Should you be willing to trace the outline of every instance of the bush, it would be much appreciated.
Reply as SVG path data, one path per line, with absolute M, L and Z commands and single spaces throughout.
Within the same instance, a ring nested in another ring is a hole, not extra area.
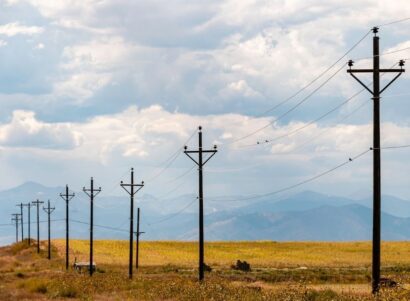
M 205 263 L 203 265 L 205 273 L 206 272 L 211 272 L 212 270 L 212 268 L 208 265 Z
M 250 272 L 251 270 L 250 264 L 245 261 L 237 260 L 236 264 L 231 266 L 232 269 L 237 270 L 243 271 L 246 272 Z

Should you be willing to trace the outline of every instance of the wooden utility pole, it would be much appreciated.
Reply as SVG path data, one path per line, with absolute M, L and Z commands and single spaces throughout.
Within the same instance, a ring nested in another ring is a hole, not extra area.
M 140 235 L 146 233 L 140 231 L 140 208 L 137 208 L 137 231 L 135 232 L 136 238 L 136 269 L 140 268 L 139 267 L 139 241 Z
M 198 150 L 188 150 L 187 146 L 184 147 L 184 153 L 194 162 L 198 165 L 199 183 L 199 245 L 199 280 L 202 281 L 204 277 L 204 219 L 203 200 L 204 202 L 203 193 L 203 168 L 206 163 L 216 154 L 217 150 L 216 144 L 212 150 L 203 150 L 202 145 L 202 128 L 203 127 L 199 126 L 198 139 Z M 192 157 L 191 158 L 191 154 L 198 154 L 198 161 Z M 204 162 L 203 154 L 210 154 L 208 158 Z
M 134 195 L 144 187 L 144 183 L 142 180 L 141 184 L 134 184 L 134 170 L 135 169 L 131 168 L 131 182 L 128 184 L 123 183 L 123 181 L 121 181 L 120 185 L 130 196 L 130 231 L 129 252 L 129 279 L 132 279 L 133 271 L 133 236 L 134 230 L 133 226 L 134 216 Z M 127 189 L 129 186 L 130 190 Z
M 90 183 L 90 187 L 91 188 L 87 189 L 83 187 L 84 194 L 85 192 L 90 198 L 90 254 L 89 261 L 90 259 L 89 266 L 89 273 L 91 277 L 93 273 L 93 204 L 94 198 L 97 194 L 101 192 L 101 186 L 97 189 L 94 188 L 94 181 L 92 176 L 91 178 Z
M 39 208 L 40 204 L 42 204 L 45 202 L 37 200 L 31 203 L 37 207 L 37 253 L 40 253 L 40 227 L 39 212 L 40 212 Z
M 28 210 L 28 245 L 32 244 L 31 243 L 31 232 L 30 234 L 31 228 L 31 222 L 30 218 L 31 208 L 33 206 L 35 206 L 29 202 L 30 203 L 23 204 L 23 206 L 26 206 Z
M 21 224 L 21 239 L 23 242 L 24 238 L 24 225 L 23 212 L 23 208 L 24 204 L 22 203 L 19 204 L 15 206 L 20 207 Z
M 346 71 L 361 84 L 365 89 L 371 93 L 373 101 L 373 157 L 373 228 L 372 251 L 372 289 L 373 295 L 379 291 L 380 283 L 380 264 L 381 232 L 381 166 L 380 143 L 380 96 L 405 70 L 403 69 L 404 63 L 404 59 L 399 62 L 400 69 L 380 69 L 380 62 L 379 39 L 377 35 L 379 28 L 375 27 L 373 29 L 374 36 L 373 39 L 373 69 L 352 69 L 353 61 L 349 60 L 349 69 Z M 373 75 L 373 89 L 369 89 L 354 73 L 369 73 Z M 380 89 L 380 73 L 395 73 L 396 75 L 384 88 Z
M 55 210 L 55 207 L 50 207 L 50 200 L 48 200 L 48 207 L 43 207 L 43 210 L 47 213 L 48 217 L 48 258 L 50 261 L 51 257 L 51 221 L 50 217 L 51 213 Z
M 70 194 L 68 185 L 66 185 L 65 193 L 60 193 L 60 197 L 66 202 L 66 270 L 70 269 L 69 268 L 69 202 L 75 195 L 74 193 Z
M 12 222 L 14 222 L 16 227 L 16 244 L 19 240 L 18 233 L 18 228 L 19 222 L 21 219 L 21 214 L 12 214 Z

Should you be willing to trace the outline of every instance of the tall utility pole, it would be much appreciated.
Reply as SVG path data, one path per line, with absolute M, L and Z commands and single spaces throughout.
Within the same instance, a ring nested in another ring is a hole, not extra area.
M 140 208 L 137 208 L 137 231 L 135 232 L 136 238 L 136 269 L 140 268 L 139 267 L 139 238 L 141 234 L 146 233 L 140 231 Z
M 68 270 L 69 266 L 69 202 L 75 195 L 74 193 L 70 194 L 68 185 L 66 185 L 65 194 L 61 193 L 60 192 L 60 197 L 64 199 L 66 203 L 66 270 Z
M 23 208 L 24 204 L 22 203 L 19 204 L 15 206 L 21 207 L 20 208 L 21 224 L 21 238 L 23 242 L 24 239 L 24 228 L 23 224 L 24 226 L 23 212 Z
M 37 200 L 31 203 L 37 207 L 37 253 L 40 253 L 40 229 L 39 212 L 39 208 L 40 204 L 42 204 L 45 202 Z
M 198 139 L 198 150 L 189 151 L 187 146 L 184 147 L 184 153 L 193 161 L 198 165 L 199 179 L 199 281 L 203 280 L 204 276 L 204 221 L 203 198 L 203 168 L 206 163 L 216 154 L 217 150 L 216 144 L 212 150 L 203 150 L 202 145 L 202 128 L 203 127 L 199 126 Z M 198 154 L 198 161 L 193 158 L 190 154 Z M 203 153 L 210 154 L 207 159 L 203 160 Z
M 27 206 L 28 210 L 28 245 L 32 244 L 31 243 L 31 232 L 30 234 L 31 226 L 31 222 L 30 217 L 31 207 L 34 206 L 34 205 L 29 202 L 30 203 L 23 204 L 23 206 Z
M 101 186 L 97 189 L 94 188 L 94 182 L 93 177 L 91 177 L 90 186 L 89 190 L 84 187 L 83 188 L 84 193 L 86 193 L 90 198 L 90 254 L 89 271 L 91 277 L 93 273 L 93 205 L 94 197 L 100 193 L 101 191 Z
M 48 217 L 48 258 L 50 261 L 51 257 L 51 229 L 50 231 L 51 226 L 51 222 L 50 217 L 51 213 L 55 210 L 55 207 L 50 207 L 50 200 L 48 200 L 48 207 L 43 207 L 43 210 L 47 213 Z
M 21 214 L 12 214 L 12 222 L 14 222 L 16 226 L 16 244 L 19 240 L 18 235 L 18 228 L 19 222 L 21 219 Z
M 133 255 L 133 236 L 134 230 L 133 226 L 134 214 L 134 195 L 144 187 L 144 183 L 142 180 L 141 184 L 134 184 L 134 170 L 135 169 L 131 168 L 131 182 L 128 184 L 123 183 L 123 181 L 121 181 L 120 185 L 130 196 L 130 236 L 129 257 L 129 279 L 132 279 Z M 130 189 L 129 191 L 127 188 L 128 186 Z M 138 189 L 133 189 L 136 188 Z
M 361 84 L 365 89 L 371 93 L 374 105 L 373 114 L 373 199 L 373 224 L 372 257 L 372 290 L 373 294 L 378 292 L 380 285 L 380 258 L 381 236 L 381 167 L 380 144 L 380 96 L 405 70 L 403 69 L 404 63 L 404 59 L 399 62 L 400 69 L 380 69 L 379 37 L 377 35 L 379 29 L 376 27 L 372 28 L 374 34 L 373 41 L 373 69 L 352 69 L 353 61 L 349 60 L 349 69 L 346 71 Z M 369 73 L 373 75 L 373 90 L 369 89 L 354 73 Z M 396 75 L 384 88 L 380 89 L 380 73 L 395 73 Z

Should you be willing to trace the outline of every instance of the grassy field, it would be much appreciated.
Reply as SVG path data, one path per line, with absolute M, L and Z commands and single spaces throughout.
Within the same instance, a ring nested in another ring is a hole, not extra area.
M 249 261 L 255 267 L 281 268 L 308 267 L 369 267 L 371 263 L 371 244 L 367 242 L 342 242 L 338 243 L 318 242 L 265 242 L 212 242 L 206 243 L 205 254 L 206 262 L 212 266 L 231 266 L 237 259 Z M 196 267 L 198 260 L 198 244 L 194 242 L 140 242 L 140 257 L 141 263 L 148 266 L 175 265 L 187 267 Z M 95 260 L 101 264 L 127 264 L 129 253 L 129 241 L 105 241 L 95 241 Z M 389 242 L 382 244 L 383 262 L 384 266 L 393 266 L 410 265 L 410 243 L 404 242 Z M 89 241 L 73 240 L 71 244 L 72 254 L 83 260 L 88 260 Z M 65 240 L 55 240 L 54 243 L 63 255 Z
M 42 252 L 37 254 L 34 247 L 29 248 L 21 243 L 0 249 L 0 300 L 61 300 L 65 299 L 84 300 L 306 300 L 410 300 L 410 242 L 393 242 L 383 243 L 382 258 L 383 266 L 382 275 L 400 283 L 396 288 L 383 288 L 377 299 L 370 294 L 370 269 L 371 247 L 369 242 L 329 243 L 291 242 L 287 243 L 267 242 L 212 242 L 206 244 L 205 255 L 205 262 L 212 267 L 212 271 L 206 273 L 206 280 L 200 284 L 197 280 L 197 244 L 189 242 L 142 242 L 140 248 L 140 270 L 136 271 L 133 280 L 128 280 L 128 243 L 124 241 L 95 241 L 95 259 L 97 270 L 93 277 L 70 270 L 66 272 L 64 268 L 64 240 L 54 240 L 53 245 L 53 260 L 46 260 L 45 245 L 42 243 Z M 71 259 L 88 261 L 89 246 L 87 241 L 72 240 L 70 246 Z M 236 271 L 230 267 L 237 259 L 248 261 L 253 269 L 249 272 Z

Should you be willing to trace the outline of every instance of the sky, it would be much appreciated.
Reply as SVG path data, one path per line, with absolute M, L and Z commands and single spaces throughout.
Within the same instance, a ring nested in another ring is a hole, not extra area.
M 410 7 L 405 0 L 388 1 L 242 0 L 210 1 L 180 0 L 165 1 L 113 0 L 0 0 L 0 167 L 0 189 L 6 189 L 32 180 L 48 186 L 70 185 L 75 191 L 89 185 L 91 175 L 106 193 L 121 195 L 120 180 L 129 181 L 129 169 L 134 166 L 136 181 L 146 181 L 143 193 L 166 197 L 197 192 L 197 177 L 194 163 L 181 152 L 185 143 L 193 150 L 197 145 L 196 129 L 203 126 L 204 147 L 218 146 L 218 152 L 207 164 L 205 170 L 205 196 L 251 195 L 273 191 L 298 183 L 326 171 L 367 150 L 372 144 L 372 107 L 369 93 L 365 91 L 352 98 L 362 87 L 346 73 L 346 61 L 353 59 L 357 68 L 371 67 L 372 27 L 380 25 L 381 64 L 388 69 L 401 59 L 410 59 Z M 405 72 L 382 96 L 382 146 L 410 145 L 409 75 Z M 370 152 L 351 163 L 298 189 L 309 189 L 328 194 L 351 196 L 371 192 L 372 157 Z M 409 198 L 410 148 L 382 150 L 382 167 L 383 193 Z M 372 77 L 361 75 L 364 82 L 370 85 Z M 282 105 L 276 106 L 299 91 L 297 95 Z M 390 79 L 391 75 L 383 75 L 383 85 Z M 335 107 L 334 111 L 315 121 Z M 296 109 L 284 114 L 300 102 Z

